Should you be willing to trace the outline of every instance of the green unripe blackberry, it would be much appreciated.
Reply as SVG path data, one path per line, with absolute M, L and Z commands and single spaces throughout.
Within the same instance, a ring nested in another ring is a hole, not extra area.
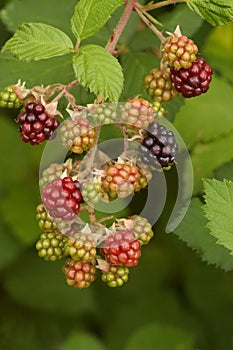
M 137 215 L 136 215 L 129 217 L 133 224 L 132 229 L 134 232 L 141 245 L 147 245 L 154 235 L 151 224 L 150 224 L 146 218 L 141 217 Z
M 112 103 L 108 103 L 106 104 L 93 105 L 91 112 L 90 110 L 90 115 L 93 119 L 96 124 L 101 124 L 99 125 L 115 123 L 118 117 L 117 106 L 117 104 Z
M 157 117 L 158 118 L 162 118 L 164 116 L 165 112 L 165 110 L 161 104 L 162 103 L 158 101 L 154 101 L 153 104 L 153 110 L 155 113 Z
M 36 248 L 38 251 L 38 255 L 43 258 L 47 261 L 51 261 L 53 262 L 59 259 L 61 259 L 67 255 L 64 248 L 67 241 L 67 238 L 61 234 L 57 233 L 53 233 L 49 232 L 51 233 L 43 233 L 40 237 L 40 238 L 36 244 Z
M 126 267 L 118 267 L 110 266 L 109 271 L 107 272 L 103 272 L 102 275 L 102 281 L 106 283 L 110 287 L 120 287 L 125 283 L 129 280 L 128 279 L 129 269 Z
M 76 288 L 88 288 L 95 279 L 96 277 L 96 268 L 92 263 L 85 261 L 78 261 L 80 262 L 70 259 L 68 259 L 63 267 L 62 271 L 63 271 L 66 277 L 66 281 L 69 286 L 72 286 Z
M 63 164 L 56 163 L 52 163 L 49 167 L 44 170 L 43 171 L 40 178 L 39 183 L 41 189 L 45 188 L 44 187 L 55 179 L 58 178 L 60 178 L 63 172 Z
M 170 78 L 170 69 L 168 68 L 162 67 L 164 68 L 155 68 L 151 70 L 149 75 L 145 77 L 145 81 L 144 79 L 146 89 L 149 95 L 152 97 L 154 101 L 163 102 L 169 101 L 176 97 L 178 93 L 173 86 L 172 82 Z
M 38 222 L 38 225 L 41 230 L 45 232 L 54 232 L 57 228 L 56 224 L 49 214 L 46 210 L 43 204 L 39 204 L 36 209 L 36 218 Z
M 80 261 L 91 261 L 95 258 L 96 254 L 96 242 L 93 236 L 94 235 L 82 233 L 76 233 L 69 237 L 68 236 L 67 242 L 65 248 L 67 254 L 71 256 L 73 260 Z
M 84 200 L 87 204 L 90 203 L 95 204 L 99 202 L 103 196 L 101 185 L 102 184 L 96 183 L 84 183 L 82 186 L 82 195 Z
M 0 107 L 7 108 L 13 108 L 17 109 L 21 107 L 22 103 L 21 101 L 15 92 L 12 86 L 6 86 L 3 91 L 0 92 Z

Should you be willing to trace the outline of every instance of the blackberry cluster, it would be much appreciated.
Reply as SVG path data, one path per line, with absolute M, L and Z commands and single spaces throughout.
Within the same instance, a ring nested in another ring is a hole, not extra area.
M 135 165 L 126 164 L 118 162 L 110 166 L 105 169 L 105 176 L 103 177 L 102 184 L 103 191 L 107 193 L 112 198 L 120 197 L 118 198 L 124 198 L 135 192 L 139 191 L 147 186 L 147 179 L 144 173 Z
M 173 132 L 166 129 L 164 126 L 160 125 L 156 122 L 150 124 L 148 129 L 145 133 L 142 143 L 139 147 L 139 151 L 141 155 L 141 159 L 144 163 L 149 165 L 155 168 L 168 168 L 174 163 L 176 154 L 178 149 L 178 146 L 175 139 Z
M 91 183 L 87 182 L 82 185 L 82 194 L 83 198 L 86 203 L 96 204 L 100 201 L 103 196 L 101 184 L 99 183 Z
M 45 108 L 42 104 L 38 104 L 34 102 L 30 102 L 25 106 L 25 111 L 19 114 L 17 118 L 17 122 L 19 126 L 22 142 L 29 143 L 33 145 L 37 145 L 46 140 L 50 140 L 55 137 L 55 131 L 61 123 L 53 117 L 51 117 L 46 113 Z
M 90 113 L 90 115 L 93 119 L 96 124 L 101 124 L 99 125 L 106 124 L 110 124 L 116 122 L 118 118 L 118 115 L 117 104 L 112 103 L 109 103 L 105 104 L 100 104 L 96 106 L 95 105 L 91 108 Z
M 212 79 L 212 75 L 213 71 L 211 67 L 207 64 L 203 58 L 199 57 L 191 64 L 189 69 L 180 68 L 182 69 L 174 69 L 176 68 L 171 69 L 171 79 L 173 83 L 176 90 L 181 93 L 185 98 L 189 98 L 194 97 L 206 92 L 209 88 L 209 85 Z
M 12 86 L 6 86 L 3 91 L 0 92 L 0 107 L 12 109 L 10 108 L 14 108 L 17 109 L 21 107 L 22 103 L 22 102 L 17 95 L 14 90 Z
M 178 93 L 177 92 L 174 88 L 170 77 L 170 69 L 168 68 L 162 67 L 164 68 L 156 68 L 152 69 L 149 75 L 144 79 L 146 89 L 148 93 L 153 99 L 154 101 L 163 102 L 169 101 L 175 97 L 176 97 Z
M 131 266 L 136 266 L 141 255 L 140 244 L 139 240 L 137 240 L 135 235 L 132 230 L 123 230 L 116 232 L 112 235 L 108 236 L 104 243 L 103 247 L 99 251 L 104 255 L 106 260 L 110 265 L 115 267 L 124 266 L 130 267 Z
M 129 127 L 133 127 L 134 128 L 139 129 L 147 127 L 150 123 L 154 121 L 154 117 L 153 108 L 152 104 L 147 101 L 147 100 L 142 99 L 135 97 L 137 98 L 127 100 L 125 104 L 121 107 L 121 118 Z
M 92 263 L 85 261 L 76 261 L 72 259 L 68 259 L 63 267 L 63 271 L 66 277 L 66 281 L 68 285 L 78 288 L 88 288 L 95 279 L 96 277 L 96 268 Z
M 66 256 L 67 254 L 64 248 L 67 241 L 67 238 L 61 234 L 54 232 L 50 232 L 48 233 L 43 233 L 40 237 L 39 241 L 36 244 L 36 248 L 38 251 L 38 255 L 43 258 L 47 261 L 51 261 L 53 262 Z
M 125 283 L 128 281 L 129 269 L 126 267 L 118 267 L 110 266 L 109 271 L 107 272 L 103 272 L 102 275 L 102 281 L 106 283 L 110 287 L 120 287 Z
M 76 233 L 70 237 L 68 238 L 66 246 L 66 252 L 71 256 L 73 260 L 80 261 L 91 261 L 95 258 L 96 254 L 96 242 L 92 234 Z
M 61 127 L 60 131 L 61 141 L 64 147 L 68 148 L 72 152 L 77 154 L 81 154 L 86 151 L 87 151 L 93 147 L 95 143 L 95 130 L 93 126 L 89 123 L 87 119 L 77 117 L 73 119 L 66 119 Z
M 180 68 L 188 69 L 191 65 L 194 60 L 195 62 L 197 51 L 198 53 L 198 48 L 191 39 L 183 35 L 180 36 L 174 35 L 174 37 L 172 38 L 164 44 L 163 51 L 163 60 L 167 62 L 169 67 L 173 67 L 177 69 L 182 69 Z
M 42 201 L 46 209 L 52 217 L 58 218 L 62 218 L 64 220 L 72 220 L 78 213 L 80 209 L 80 204 L 83 203 L 83 198 L 82 198 L 80 186 L 78 181 L 73 181 L 72 177 L 66 177 L 62 179 L 58 178 L 54 179 L 53 181 L 45 186 L 42 193 Z

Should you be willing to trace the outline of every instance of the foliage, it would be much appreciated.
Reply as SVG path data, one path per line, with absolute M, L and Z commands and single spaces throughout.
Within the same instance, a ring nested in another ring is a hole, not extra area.
M 0 262 L 1 284 L 0 349 L 19 350 L 35 349 L 87 350 L 91 348 L 101 350 L 131 349 L 188 350 L 204 349 L 209 350 L 232 349 L 233 301 L 232 297 L 233 285 L 233 245 L 232 218 L 233 178 L 232 69 L 233 1 L 213 0 L 191 0 L 186 3 L 165 7 L 151 12 L 163 26 L 162 31 L 173 31 L 178 23 L 186 36 L 198 38 L 202 43 L 201 53 L 214 68 L 214 76 L 209 93 L 193 99 L 178 98 L 163 105 L 168 113 L 164 116 L 173 123 L 189 149 L 194 171 L 194 195 L 185 218 L 171 235 L 164 232 L 174 200 L 168 196 L 166 207 L 154 228 L 155 236 L 151 244 L 145 251 L 142 262 L 130 275 L 129 282 L 123 289 L 112 290 L 99 282 L 88 290 L 82 291 L 68 287 L 60 271 L 64 261 L 53 264 L 42 261 L 35 255 L 35 242 L 39 235 L 35 217 L 35 208 L 39 200 L 38 176 L 42 147 L 31 148 L 21 142 L 15 131 L 15 120 L 18 112 L 1 110 L 0 125 L 1 134 L 0 213 Z M 133 13 L 117 44 L 118 55 L 116 59 L 105 48 L 124 10 L 124 1 L 118 0 L 101 1 L 97 0 L 64 1 L 42 0 L 35 4 L 28 0 L 0 1 L 1 11 L 1 44 L 3 49 L 0 55 L 0 88 L 17 83 L 18 79 L 27 82 L 27 86 L 58 84 L 67 84 L 77 78 L 82 85 L 74 88 L 74 95 L 80 104 L 91 103 L 100 92 L 109 101 L 124 101 L 137 95 L 149 99 L 142 81 L 152 68 L 159 67 L 159 40 L 150 29 L 140 22 L 137 15 Z M 172 170 L 166 177 L 168 188 L 175 192 L 176 173 Z M 130 206 L 140 208 L 142 196 L 138 195 Z M 102 138 L 106 138 L 111 134 L 106 127 Z M 145 6 L 151 6 L 151 1 L 138 1 Z M 211 26 L 206 27 L 206 20 Z

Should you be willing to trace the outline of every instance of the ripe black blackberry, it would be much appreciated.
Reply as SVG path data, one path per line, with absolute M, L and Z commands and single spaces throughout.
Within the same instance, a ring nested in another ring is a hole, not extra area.
M 166 129 L 164 125 L 160 125 L 156 122 L 154 122 L 149 125 L 149 127 L 145 133 L 142 143 L 139 147 L 139 151 L 141 154 L 141 158 L 142 162 L 151 166 L 155 168 L 168 168 L 174 163 L 176 154 L 178 149 L 178 146 L 175 139 L 173 132 Z
M 186 98 L 194 97 L 206 92 L 209 88 L 209 85 L 212 79 L 212 75 L 213 71 L 211 67 L 207 64 L 203 58 L 199 57 L 192 63 L 191 68 L 187 69 L 182 68 L 180 69 L 171 69 L 171 79 L 174 85 L 174 88 L 179 92 Z
M 30 144 L 35 145 L 39 144 L 45 140 L 51 140 L 55 135 L 55 131 L 58 127 L 60 123 L 58 120 L 53 117 L 51 117 L 46 113 L 45 108 L 42 104 L 38 104 L 34 102 L 29 102 L 26 106 L 24 111 L 18 115 L 17 120 L 19 127 L 22 141 L 27 143 L 30 142 Z

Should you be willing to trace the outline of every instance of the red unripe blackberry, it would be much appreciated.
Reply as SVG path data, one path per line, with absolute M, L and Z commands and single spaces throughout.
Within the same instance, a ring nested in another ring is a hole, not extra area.
M 80 186 L 78 181 L 73 181 L 72 177 L 66 177 L 62 179 L 58 178 L 54 179 L 51 183 L 47 184 L 43 190 L 42 195 L 42 201 L 46 209 L 52 217 L 58 218 L 62 218 L 64 220 L 72 220 L 78 213 L 80 209 L 80 204 L 84 202 L 81 193 Z
M 128 279 L 129 270 L 128 268 L 123 266 L 119 267 L 110 266 L 109 271 L 107 272 L 103 272 L 102 275 L 102 281 L 106 283 L 110 287 L 120 287 L 129 280 Z
M 43 233 L 40 237 L 39 241 L 36 244 L 36 248 L 38 251 L 38 255 L 43 258 L 47 261 L 52 261 L 52 262 L 62 258 L 67 255 L 64 248 L 67 240 L 67 238 L 60 233 L 52 232 L 48 233 Z
M 65 274 L 66 278 L 66 281 L 69 286 L 72 286 L 78 288 L 88 288 L 95 279 L 96 277 L 96 268 L 93 264 L 89 262 L 81 261 L 79 262 L 72 259 L 68 259 L 70 260 L 67 260 L 62 270 Z
M 61 176 L 63 172 L 63 164 L 56 163 L 52 163 L 49 167 L 44 170 L 43 171 L 39 180 L 39 184 L 42 190 L 48 183 L 49 183 L 53 181 L 55 179 L 61 177 Z
M 55 131 L 58 127 L 60 123 L 57 119 L 48 115 L 45 110 L 45 108 L 42 104 L 38 104 L 34 102 L 29 102 L 26 106 L 24 111 L 17 116 L 17 122 L 19 126 L 22 141 L 34 145 L 39 144 L 45 140 L 51 140 L 55 135 Z
M 174 35 L 174 37 L 172 38 L 164 44 L 163 51 L 163 60 L 168 62 L 169 67 L 173 67 L 177 69 L 183 68 L 188 69 L 191 65 L 194 60 L 195 62 L 197 51 L 198 53 L 198 48 L 191 39 L 183 35 L 180 36 Z
M 77 117 L 73 119 L 66 119 L 60 129 L 61 141 L 64 147 L 69 148 L 73 152 L 77 154 L 81 154 L 86 151 L 90 150 L 95 144 L 95 135 L 96 137 L 94 126 L 89 123 L 87 119 Z
M 147 185 L 147 179 L 144 173 L 140 169 L 140 168 L 135 165 L 126 164 L 122 163 L 116 163 L 105 169 L 106 174 L 103 178 L 102 185 L 103 191 L 108 193 L 110 197 L 114 198 L 118 197 L 123 198 L 127 197 L 135 191 L 136 192 L 146 187 Z
M 213 70 L 205 61 L 202 57 L 198 57 L 192 64 L 189 69 L 180 68 L 182 69 L 171 69 L 171 79 L 173 83 L 176 90 L 181 93 L 185 98 L 189 98 L 194 97 L 206 92 L 209 88 L 209 85 L 212 79 Z
M 131 230 L 121 230 L 110 236 L 106 239 L 102 248 L 100 248 L 100 252 L 104 255 L 107 262 L 116 267 L 123 266 L 128 266 L 126 267 L 134 266 L 138 264 L 138 260 L 141 256 L 140 243 L 136 238 L 135 233 Z
M 91 261 L 95 258 L 96 254 L 96 242 L 93 236 L 94 235 L 82 233 L 76 233 L 71 236 L 70 236 L 67 241 L 66 247 L 65 247 L 67 254 L 69 254 L 73 260 L 82 261 Z
M 154 101 L 163 102 L 169 101 L 178 95 L 177 91 L 174 88 L 170 78 L 170 69 L 168 68 L 162 67 L 164 68 L 156 68 L 152 69 L 149 75 L 144 79 L 146 89 L 148 93 L 153 99 Z
M 152 104 L 150 103 L 146 100 L 135 97 L 135 98 L 127 100 L 125 104 L 121 107 L 121 119 L 131 127 L 138 129 L 144 128 L 148 126 L 150 123 L 154 121 L 154 117 L 153 108 Z
M 173 132 L 166 129 L 165 126 L 160 125 L 156 122 L 153 122 L 149 127 L 145 133 L 142 143 L 139 147 L 139 151 L 141 154 L 141 158 L 142 162 L 151 166 L 155 168 L 168 168 L 174 163 L 176 154 L 178 149 L 178 146 L 175 139 Z

